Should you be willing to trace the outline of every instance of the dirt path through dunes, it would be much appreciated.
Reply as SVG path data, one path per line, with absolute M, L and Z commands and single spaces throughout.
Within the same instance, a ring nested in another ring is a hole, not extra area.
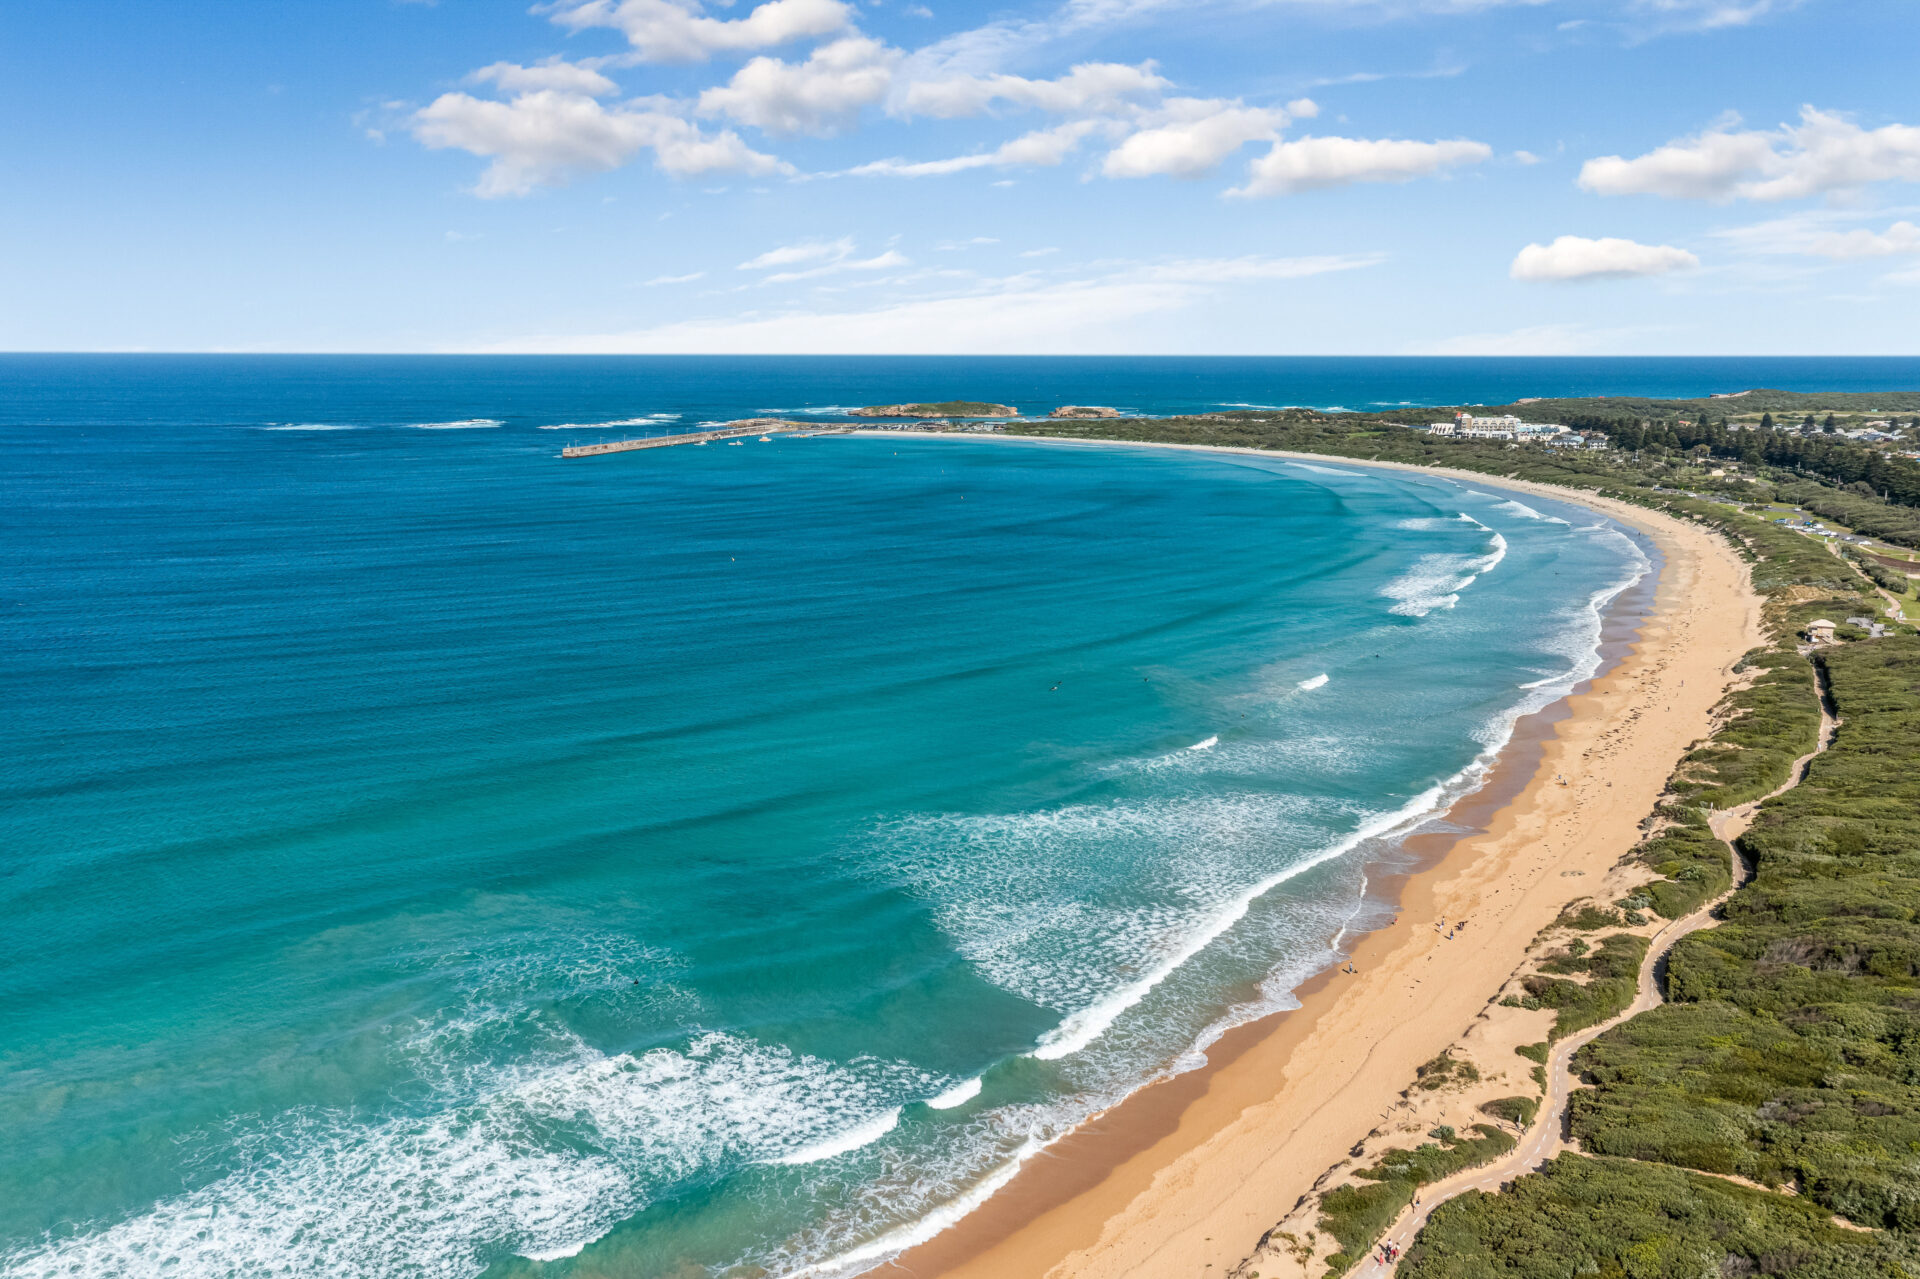
M 1566 1111 L 1571 1092 L 1579 1081 L 1568 1067 L 1578 1049 L 1621 1022 L 1662 1003 L 1666 961 L 1675 943 L 1691 933 L 1714 923 L 1713 913 L 1751 877 L 1751 871 L 1732 843 L 1751 826 L 1759 805 L 1801 783 L 1814 756 L 1828 748 L 1839 722 L 1831 715 L 1823 677 L 1815 666 L 1816 679 L 1820 679 L 1821 723 L 1815 749 L 1795 762 L 1785 783 L 1760 799 L 1709 815 L 1709 824 L 1715 836 L 1726 843 L 1731 860 L 1732 882 L 1727 890 L 1695 912 L 1669 923 L 1652 937 L 1639 973 L 1637 996 L 1628 1009 L 1609 1020 L 1555 1043 L 1547 1065 L 1548 1090 L 1536 1119 L 1514 1150 L 1499 1160 L 1421 1188 L 1414 1205 L 1403 1212 L 1381 1240 L 1392 1245 L 1403 1255 L 1438 1205 L 1475 1189 L 1491 1191 L 1576 1147 L 1566 1138 Z M 1378 1247 L 1351 1274 L 1371 1277 L 1392 1274 L 1398 1264 L 1381 1262 Z

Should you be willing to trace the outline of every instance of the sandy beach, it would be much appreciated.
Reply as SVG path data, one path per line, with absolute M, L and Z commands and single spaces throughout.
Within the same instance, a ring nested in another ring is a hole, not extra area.
M 1598 496 L 1480 474 L 1233 448 L 1252 455 L 1420 471 L 1586 506 L 1642 531 L 1663 558 L 1650 609 L 1635 634 L 1619 637 L 1618 661 L 1562 702 L 1522 722 L 1485 786 L 1447 814 L 1468 835 L 1415 836 L 1416 870 L 1378 887 L 1401 904 L 1395 925 L 1364 936 L 1351 948 L 1356 974 L 1324 972 L 1296 992 L 1302 1006 L 1238 1028 L 1207 1050 L 1207 1066 L 1141 1090 L 1037 1157 L 981 1209 L 888 1266 L 928 1279 L 1183 1277 L 1225 1274 L 1391 1111 L 1418 1069 L 1462 1035 L 1508 980 L 1537 936 L 1569 902 L 1590 894 L 1637 840 L 1639 827 L 1680 755 L 1705 732 L 1738 658 L 1760 641 L 1760 608 L 1745 565 L 1725 540 L 1698 526 Z M 1186 448 L 1193 446 L 999 437 L 1062 445 Z M 1474 925 L 1450 941 L 1432 924 L 1465 917 Z

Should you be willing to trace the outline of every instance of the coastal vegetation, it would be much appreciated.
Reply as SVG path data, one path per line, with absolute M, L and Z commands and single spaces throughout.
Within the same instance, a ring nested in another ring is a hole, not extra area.
M 1630 1021 L 1586 1047 L 1575 1062 L 1597 1085 L 1574 1096 L 1572 1132 L 1588 1150 L 1746 1177 L 1769 1186 L 1793 1186 L 1804 1197 L 1859 1224 L 1905 1232 L 1920 1232 L 1920 769 L 1920 641 L 1905 636 L 1820 652 L 1841 726 L 1832 747 L 1813 761 L 1802 783 L 1769 803 L 1740 844 L 1757 876 L 1729 905 L 1726 923 L 1683 940 L 1670 958 L 1669 1004 Z
M 909 403 L 860 407 L 849 410 L 851 416 L 891 418 L 932 417 L 1018 417 L 1018 409 L 1009 405 L 987 402 L 963 401 L 925 403 Z
M 1399 1273 L 1420 1279 L 1787 1275 L 1803 1279 L 1920 1275 L 1920 641 L 1908 625 L 1881 639 L 1842 625 L 1836 646 L 1804 643 L 1810 621 L 1885 613 L 1875 587 L 1906 595 L 1911 583 L 1885 556 L 1836 554 L 1825 542 L 1774 522 L 1777 501 L 1898 545 L 1920 545 L 1920 467 L 1858 444 L 1712 422 L 1723 402 L 1604 401 L 1531 403 L 1529 415 L 1607 431 L 1616 446 L 1601 453 L 1440 439 L 1369 416 L 1295 410 L 1149 421 L 1023 424 L 1028 433 L 1244 446 L 1455 468 L 1594 491 L 1706 525 L 1724 534 L 1750 563 L 1769 639 L 1742 659 L 1708 736 L 1681 759 L 1631 856 L 1658 876 L 1614 903 L 1576 903 L 1557 924 L 1579 932 L 1687 916 L 1727 890 L 1730 851 L 1708 825 L 1711 813 L 1767 797 L 1737 847 L 1755 876 L 1728 900 L 1723 923 L 1685 936 L 1669 954 L 1665 1004 L 1616 1025 L 1576 1053 L 1573 1066 L 1590 1085 L 1573 1093 L 1568 1124 L 1578 1150 L 1494 1193 L 1471 1192 L 1440 1206 L 1407 1252 Z M 1549 1041 L 1520 1047 L 1521 1056 L 1544 1063 L 1551 1040 L 1606 1020 L 1631 1002 L 1646 938 L 1619 933 L 1566 943 L 1523 979 L 1518 1003 L 1557 1011 Z M 1340 1242 L 1330 1273 L 1346 1273 L 1429 1180 L 1480 1159 L 1457 1138 L 1391 1154 L 1321 1200 L 1321 1226 Z M 1920 395 L 1800 398 L 1758 391 L 1735 401 L 1744 414 L 1920 410 Z M 1840 725 L 1828 750 L 1813 756 L 1799 785 L 1781 791 L 1820 733 L 1823 694 Z M 1482 1107 L 1489 1115 L 1525 1124 L 1534 1113 L 1503 1101 Z M 1738 477 L 1712 476 L 1706 458 L 1734 459 Z
M 1341 1249 L 1328 1258 L 1328 1276 L 1341 1276 L 1366 1255 L 1367 1251 L 1405 1207 L 1412 1203 L 1419 1187 L 1497 1158 L 1513 1148 L 1517 1140 L 1510 1134 L 1490 1124 L 1476 1124 L 1472 1135 L 1464 1136 L 1447 1127 L 1428 1134 L 1436 1139 L 1410 1150 L 1397 1148 L 1355 1174 L 1365 1184 L 1350 1184 L 1331 1191 L 1322 1200 L 1321 1228 L 1337 1240 Z
M 1920 1249 L 1908 1238 L 1842 1228 L 1823 1210 L 1803 1200 L 1663 1166 L 1564 1153 L 1539 1174 L 1521 1178 L 1502 1194 L 1472 1194 L 1439 1206 L 1398 1270 L 1402 1279 L 1571 1279 L 1700 1279 L 1704 1276 L 1779 1276 L 1788 1279 L 1908 1279 L 1920 1265 Z

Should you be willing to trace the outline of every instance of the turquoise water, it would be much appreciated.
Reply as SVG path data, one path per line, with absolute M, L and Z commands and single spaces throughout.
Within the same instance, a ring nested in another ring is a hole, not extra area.
M 551 411 L 487 409 L 478 379 L 273 377 L 201 397 L 177 376 L 50 372 L 16 383 L 6 422 L 3 772 L 6 920 L 0 953 L 0 1275 L 399 1276 L 851 1273 L 956 1216 L 1079 1118 L 1194 1057 L 1224 1027 L 1277 1006 L 1381 909 L 1365 895 L 1367 868 L 1394 865 L 1396 837 L 1475 784 L 1517 715 L 1546 704 L 1593 670 L 1603 606 L 1648 566 L 1633 540 L 1584 510 L 1435 479 L 1265 458 L 992 440 L 792 439 L 561 462 L 542 426 L 571 420 L 693 422 L 772 395 L 758 383 L 697 397 L 550 377 Z

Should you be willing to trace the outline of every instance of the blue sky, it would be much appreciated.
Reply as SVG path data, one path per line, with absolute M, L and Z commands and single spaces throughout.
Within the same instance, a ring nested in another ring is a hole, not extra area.
M 0 16 L 0 348 L 39 350 L 1170 353 L 1913 353 L 1920 348 L 1920 16 L 1911 0 L 1030 0 L 1005 7 L 932 0 L 548 0 L 108 3 L 10 4 Z

